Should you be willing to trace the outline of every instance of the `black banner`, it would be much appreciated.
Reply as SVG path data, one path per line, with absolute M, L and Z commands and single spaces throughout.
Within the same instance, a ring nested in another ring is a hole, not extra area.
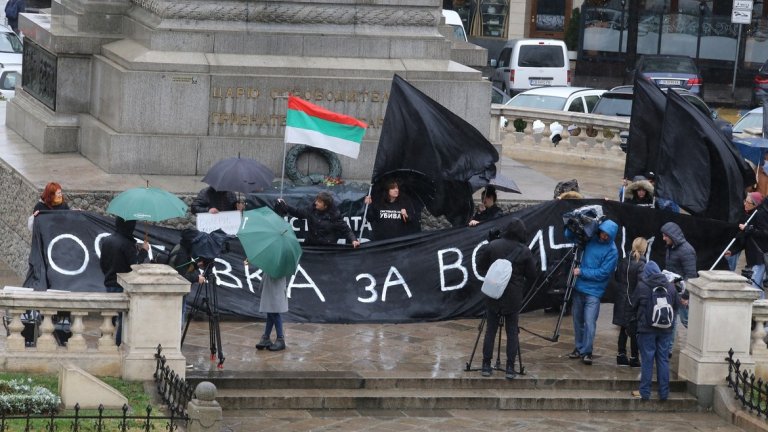
M 677 222 L 698 253 L 698 269 L 708 269 L 736 231 L 735 225 L 610 201 L 594 200 L 553 200 L 474 227 L 459 227 L 420 233 L 398 239 L 365 243 L 355 250 L 348 246 L 324 247 L 305 247 L 297 272 L 289 281 L 289 310 L 285 319 L 296 322 L 348 323 L 357 322 L 410 322 L 444 320 L 480 316 L 484 310 L 484 296 L 480 292 L 480 281 L 475 262 L 477 251 L 486 241 L 490 230 L 503 229 L 513 216 L 523 219 L 528 229 L 529 243 L 541 271 L 541 279 L 550 281 L 534 285 L 535 294 L 528 306 L 529 310 L 541 308 L 559 301 L 553 294 L 562 290 L 569 263 L 565 263 L 559 277 L 544 278 L 572 246 L 564 240 L 562 214 L 582 205 L 601 204 L 606 215 L 621 227 L 616 244 L 621 249 L 627 250 L 636 236 L 650 238 L 653 258 L 663 267 L 664 247 L 659 230 L 666 221 Z M 99 268 L 100 241 L 113 232 L 114 219 L 86 212 L 74 211 L 54 211 L 40 214 L 35 221 L 29 273 L 24 285 L 40 290 L 103 291 L 103 276 Z M 214 272 L 220 310 L 223 314 L 244 318 L 265 317 L 258 313 L 260 271 L 243 267 L 244 256 L 238 240 L 232 239 L 228 252 L 217 258 Z M 180 231 L 139 223 L 135 235 L 140 242 L 147 229 L 155 257 L 168 251 L 179 241 Z

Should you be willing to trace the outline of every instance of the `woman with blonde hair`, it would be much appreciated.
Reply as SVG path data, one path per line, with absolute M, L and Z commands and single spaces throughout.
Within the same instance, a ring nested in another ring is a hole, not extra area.
M 632 248 L 629 256 L 621 261 L 616 274 L 617 278 L 617 291 L 615 295 L 612 323 L 621 327 L 618 339 L 617 365 L 621 366 L 640 367 L 639 354 L 636 334 L 632 328 L 633 314 L 632 295 L 638 283 L 638 278 L 642 273 L 647 261 L 645 255 L 647 251 L 648 243 L 644 237 L 636 237 L 632 243 Z M 630 342 L 630 356 L 628 359 L 626 347 L 628 338 Z

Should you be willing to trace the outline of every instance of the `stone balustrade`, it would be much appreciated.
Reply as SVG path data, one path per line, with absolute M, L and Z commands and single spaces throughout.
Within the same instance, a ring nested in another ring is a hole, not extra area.
M 600 115 L 526 108 L 516 108 L 493 103 L 491 110 L 491 122 L 489 138 L 492 143 L 501 144 L 505 156 L 524 161 L 529 160 L 561 162 L 592 167 L 608 167 L 623 169 L 626 155 L 620 148 L 620 135 L 629 131 L 629 118 L 623 118 Z M 550 139 L 550 126 L 554 121 L 563 126 L 562 139 L 556 146 Z M 533 124 L 536 119 L 545 123 L 545 129 L 541 132 L 533 132 Z M 526 123 L 523 132 L 516 132 L 514 122 L 519 119 Z M 569 133 L 568 128 L 572 125 L 576 127 Z
M 114 340 L 115 328 L 111 319 L 129 308 L 129 298 L 123 293 L 112 294 L 87 292 L 38 292 L 22 288 L 6 287 L 0 291 L 0 310 L 5 311 L 7 330 L 4 337 L 0 336 L 0 346 L 5 345 L 0 352 L 0 369 L 8 371 L 33 371 L 47 373 L 56 373 L 61 361 L 73 361 L 85 370 L 100 375 L 120 376 L 121 356 Z M 63 311 L 69 314 L 71 336 L 64 346 L 58 343 L 54 334 L 56 329 L 52 318 Z M 26 344 L 22 332 L 25 328 L 22 316 L 27 316 L 33 331 L 37 336 L 34 344 Z M 37 313 L 43 316 L 42 320 L 35 320 Z

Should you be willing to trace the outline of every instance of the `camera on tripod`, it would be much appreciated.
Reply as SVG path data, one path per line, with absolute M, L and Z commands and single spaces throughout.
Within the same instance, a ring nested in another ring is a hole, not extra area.
M 584 245 L 598 232 L 600 225 L 605 219 L 601 205 L 587 205 L 563 214 L 563 223 L 575 236 L 579 244 Z

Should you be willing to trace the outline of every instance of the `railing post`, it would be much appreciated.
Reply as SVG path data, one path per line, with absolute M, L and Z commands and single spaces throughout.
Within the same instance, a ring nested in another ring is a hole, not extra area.
M 180 350 L 181 334 L 181 317 L 183 296 L 190 292 L 190 283 L 179 275 L 172 267 L 160 264 L 133 265 L 130 273 L 118 274 L 118 283 L 123 287 L 129 299 L 129 309 L 123 320 L 123 336 L 121 348 L 125 352 L 122 378 L 130 380 L 151 380 L 155 371 L 156 365 L 155 353 L 158 345 L 162 345 L 167 364 L 183 378 L 186 370 L 186 362 Z
M 752 309 L 753 319 L 755 326 L 752 332 L 751 349 L 752 357 L 755 363 L 755 375 L 768 384 L 768 347 L 765 340 L 766 334 L 765 325 L 768 320 L 768 300 L 761 299 L 753 302 Z
M 187 406 L 187 410 L 189 417 L 187 428 L 187 432 L 217 432 L 221 430 L 223 419 L 222 409 L 219 404 L 215 399 L 217 390 L 214 384 L 205 381 L 198 384 L 195 390 L 196 398 L 191 400 Z
M 730 347 L 734 352 L 734 357 L 740 359 L 743 368 L 751 368 L 755 365 L 750 355 L 751 327 L 753 301 L 759 297 L 759 290 L 750 286 L 746 278 L 729 271 L 699 271 L 699 278 L 690 280 L 687 285 L 690 293 L 689 308 L 689 323 L 686 344 L 681 350 L 678 372 L 679 376 L 688 381 L 688 391 L 697 396 L 700 406 L 711 407 L 713 402 L 714 387 L 723 383 L 725 369 L 723 359 L 727 357 Z
M 10 333 L 7 339 L 7 346 L 9 351 L 25 351 L 25 340 L 21 333 L 24 329 L 24 325 L 21 319 L 24 310 L 16 309 L 11 309 L 8 316 L 10 320 L 8 327 Z

